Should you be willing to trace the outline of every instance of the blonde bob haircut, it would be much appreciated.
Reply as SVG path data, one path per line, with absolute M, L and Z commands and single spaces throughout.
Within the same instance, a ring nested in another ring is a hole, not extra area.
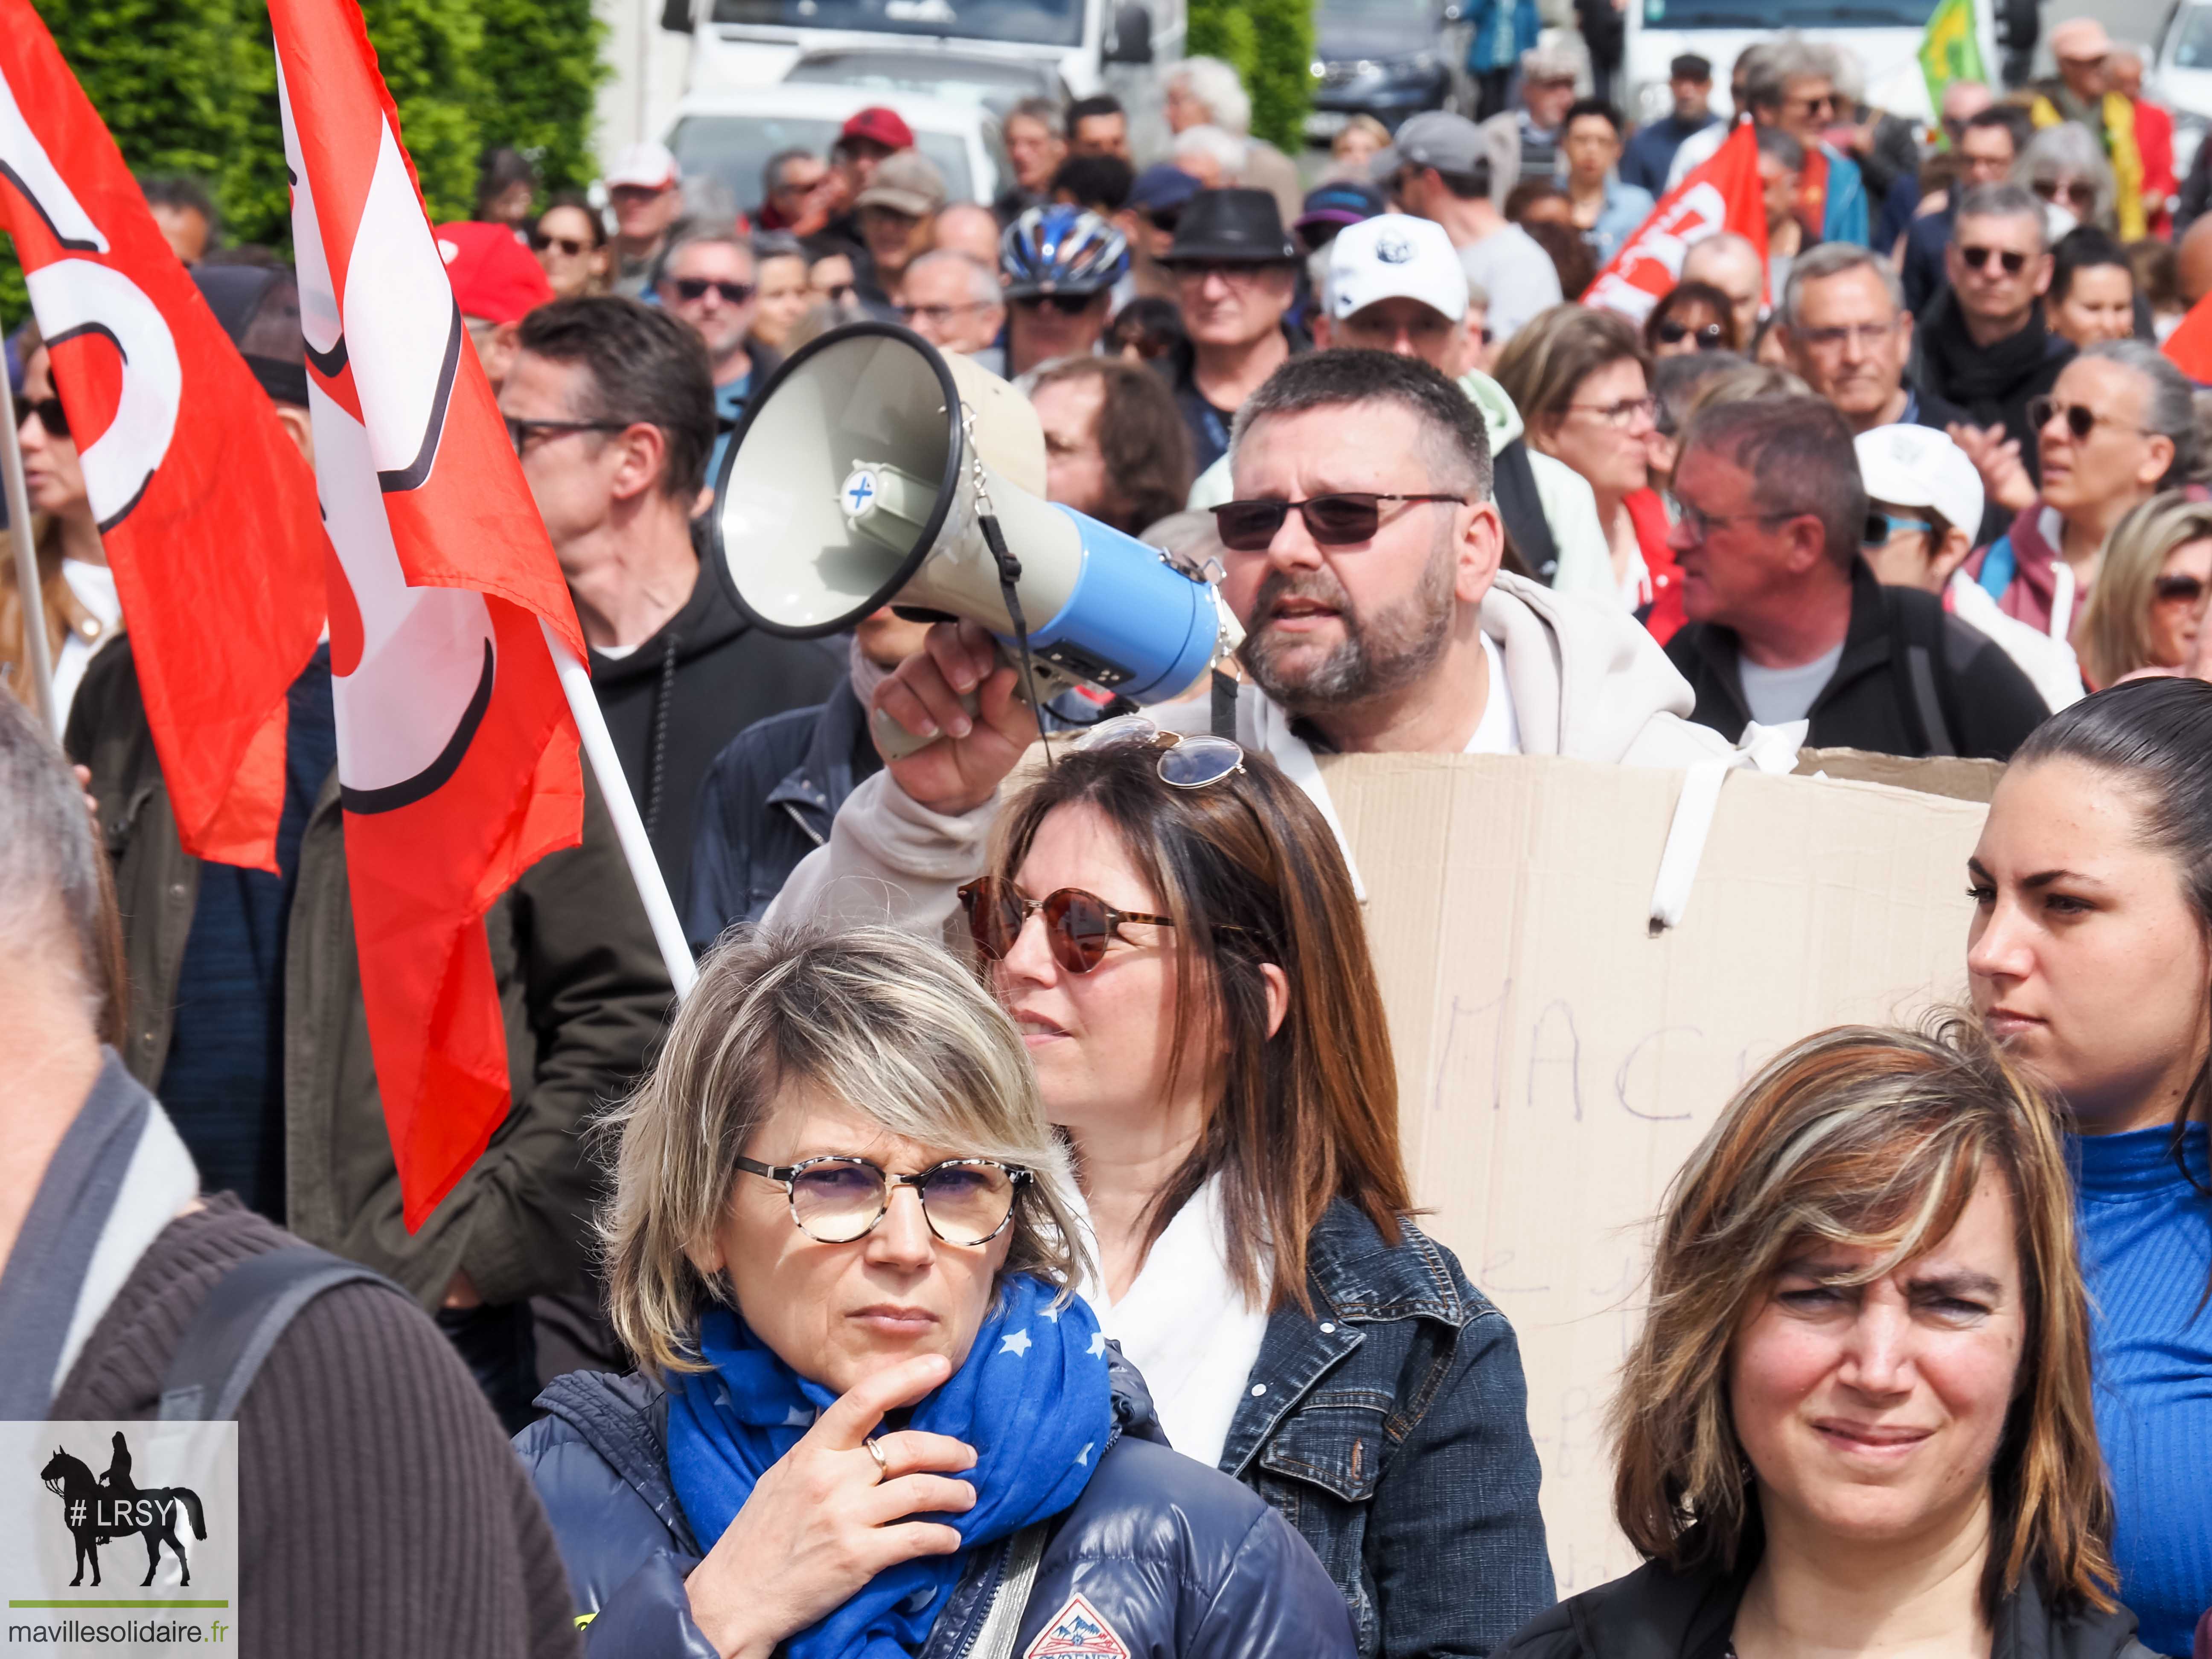
M 1970 1017 L 1943 1014 L 1925 1032 L 1843 1026 L 1799 1041 L 1744 1085 L 1676 1179 L 1659 1224 L 1648 1318 L 1625 1366 L 1611 1420 L 1618 1439 L 1614 1514 L 1641 1553 L 1675 1569 L 1735 1570 L 1761 1539 L 1754 1474 L 1733 1425 L 1727 1386 L 1735 1336 L 1760 1309 L 1782 1265 L 1816 1241 L 1872 1250 L 1875 1259 L 1845 1282 L 1869 1284 L 1940 1243 L 1952 1231 L 1984 1176 L 2004 1181 L 2014 1205 L 2026 1328 L 2011 1408 L 1991 1467 L 1992 1534 L 1980 1595 L 1989 1618 L 2031 1570 L 2044 1595 L 2060 1607 L 2112 1609 L 2117 1577 L 2107 1550 L 2112 1521 L 2092 1411 L 2087 1300 L 2076 1260 L 2070 1184 L 2061 1147 L 2058 1109 L 2008 1066 Z
M 611 1323 L 642 1366 L 663 1374 L 698 1370 L 696 1325 L 710 1301 L 735 1305 L 726 1281 L 699 1272 L 694 1256 L 727 1216 L 740 1157 L 787 1089 L 809 1087 L 872 1120 L 887 1133 L 957 1156 L 996 1158 L 1030 1168 L 1035 1178 L 1018 1189 L 1005 1273 L 1031 1273 L 1069 1296 L 1085 1264 L 1073 1210 L 1069 1153 L 1045 1116 L 1019 1030 L 963 963 L 912 936 L 883 928 L 754 932 L 734 934 L 709 954 L 648 1076 L 606 1123 L 618 1137 L 612 1198 L 599 1223 L 608 1267 Z
M 2193 501 L 2180 489 L 2157 494 L 2130 510 L 2114 528 L 2105 550 L 2080 626 L 2081 666 L 2092 686 L 2101 689 L 2142 668 L 2178 666 L 2153 661 L 2149 623 L 2154 586 L 2167 557 L 2176 549 L 2196 540 L 2212 538 L 2212 505 Z

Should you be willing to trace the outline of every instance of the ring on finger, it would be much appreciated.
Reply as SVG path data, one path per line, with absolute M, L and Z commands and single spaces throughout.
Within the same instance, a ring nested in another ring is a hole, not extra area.
M 879 1481 L 888 1476 L 888 1465 L 886 1456 L 877 1439 L 871 1437 L 864 1440 L 863 1447 L 873 1459 L 879 1471 Z

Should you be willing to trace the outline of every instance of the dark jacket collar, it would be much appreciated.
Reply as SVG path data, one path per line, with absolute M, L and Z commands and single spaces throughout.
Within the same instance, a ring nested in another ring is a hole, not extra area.
M 1186 338 L 1179 342 L 1169 358 L 1170 386 L 1177 392 L 1201 397 L 1194 383 L 1195 346 Z M 1286 315 L 1278 325 L 1293 356 L 1304 355 L 1313 349 L 1311 336 Z
M 866 727 L 866 711 L 862 708 L 848 676 L 837 685 L 822 708 L 803 760 L 769 792 L 766 805 L 791 809 L 820 839 L 826 839 L 836 810 L 865 776 L 881 768 Z
M 1808 710 L 1808 716 L 1816 713 L 1843 685 L 1870 666 L 1888 661 L 1891 650 L 1888 623 L 1880 583 L 1865 561 L 1855 556 L 1851 575 L 1851 606 L 1846 635 L 1835 671 Z M 1751 715 L 1741 689 L 1740 636 L 1734 629 L 1716 623 L 1698 641 L 1700 652 L 1712 668 L 1717 684 L 1741 720 L 1747 721 Z
M 1960 404 L 2011 401 L 2052 358 L 2071 356 L 2072 343 L 2047 331 L 2042 301 L 2036 301 L 2024 326 L 1984 347 L 1974 342 L 1954 291 L 1947 285 L 1931 301 L 1916 333 L 1936 392 Z
M 678 611 L 628 656 L 616 659 L 592 650 L 590 665 L 594 683 L 603 686 L 657 676 L 665 671 L 665 659 L 672 649 L 679 665 L 717 648 L 745 631 L 750 624 L 725 591 L 723 581 L 709 566 L 713 555 L 696 530 L 692 539 L 700 554 L 699 569 L 690 594 Z

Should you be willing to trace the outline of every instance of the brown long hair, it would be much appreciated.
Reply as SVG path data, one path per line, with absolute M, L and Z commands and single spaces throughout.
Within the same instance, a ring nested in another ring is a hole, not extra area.
M 1040 372 L 1031 392 L 1057 382 L 1094 377 L 1100 382 L 1103 398 L 1097 419 L 1097 436 L 1113 499 L 1101 519 L 1133 536 L 1152 523 L 1184 507 L 1194 474 L 1188 433 L 1165 380 L 1152 370 L 1112 358 L 1085 356 L 1066 360 Z
M 1105 817 L 1174 921 L 1175 974 L 1183 1016 L 1170 1048 L 1170 1076 L 1181 1076 L 1193 1035 L 1219 1030 L 1228 1042 L 1210 1115 L 1200 1142 L 1155 1197 L 1146 1222 L 1146 1249 L 1209 1178 L 1221 1171 L 1231 1263 L 1239 1288 L 1256 1304 L 1273 1267 L 1271 1305 L 1312 1309 L 1307 1282 L 1307 1237 L 1338 1196 L 1359 1207 L 1393 1245 L 1413 1205 L 1398 1139 L 1396 1077 L 1382 1000 L 1352 882 L 1332 831 L 1311 801 L 1267 759 L 1247 754 L 1242 772 L 1200 788 L 1174 788 L 1158 776 L 1158 750 L 1139 744 L 1066 754 L 1001 817 L 990 867 L 1007 879 L 1018 871 L 1045 818 L 1062 808 L 1085 806 Z M 1279 965 L 1288 981 L 1289 1007 L 1276 1033 L 1267 1036 L 1267 990 L 1261 964 Z
M 1871 1282 L 1947 1237 L 1985 1174 L 2005 1180 L 2013 1201 L 2027 1323 L 2013 1401 L 1991 1468 L 1992 1531 L 1981 1597 L 1989 1617 L 2032 1566 L 2045 1595 L 2062 1606 L 2112 1609 L 2117 1577 L 2108 1553 L 2112 1519 L 2092 1411 L 2087 1298 L 2075 1255 L 2071 1188 L 2060 1144 L 2058 1106 L 2014 1070 L 1969 1015 L 1941 1016 L 1928 1034 L 1868 1027 L 1836 1027 L 1788 1048 L 1743 1086 L 1678 1176 L 1664 1211 L 1652 1270 L 1650 1311 L 1624 1369 L 1611 1419 L 1618 1437 L 1615 1517 L 1638 1549 L 1674 1567 L 1734 1567 L 1759 1530 L 1754 1476 L 1733 1424 L 1727 1383 L 1729 1351 L 1786 1259 L 1811 1238 L 1873 1249 L 1881 1255 L 1850 1282 Z

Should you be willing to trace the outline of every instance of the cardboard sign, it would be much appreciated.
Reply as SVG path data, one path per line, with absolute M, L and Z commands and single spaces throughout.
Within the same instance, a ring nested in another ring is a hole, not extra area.
M 1680 927 L 1651 936 L 1650 892 L 1683 775 L 1563 760 L 1397 755 L 1329 757 L 1320 763 L 1369 893 L 1368 918 L 1398 1060 L 1404 1148 L 1427 1230 L 1447 1244 L 1515 1326 L 1528 1383 L 1531 1431 L 1544 1470 L 1541 1503 L 1563 1597 L 1631 1570 L 1638 1559 L 1610 1520 L 1611 1456 L 1605 1414 L 1644 1297 L 1648 1230 L 1669 1182 L 1742 1079 L 1790 1041 L 1838 1023 L 1907 1021 L 1965 993 L 1966 864 L 1986 810 L 1982 805 L 1872 782 L 1729 774 Z

